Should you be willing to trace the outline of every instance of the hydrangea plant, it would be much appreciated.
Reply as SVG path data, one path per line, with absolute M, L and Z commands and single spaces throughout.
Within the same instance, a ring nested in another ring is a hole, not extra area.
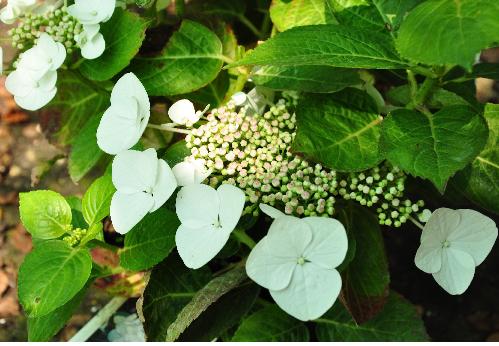
M 390 278 L 383 239 L 384 232 L 421 232 L 421 244 L 408 271 L 420 269 L 433 275 L 436 283 L 451 295 L 464 293 L 498 238 L 493 215 L 499 213 L 498 160 L 499 106 L 479 103 L 473 98 L 474 78 L 498 75 L 498 65 L 477 63 L 476 55 L 499 41 L 499 5 L 489 0 L 354 0 L 235 0 L 47 1 L 9 0 L 0 11 L 0 20 L 11 27 L 6 38 L 18 52 L 7 71 L 6 87 L 21 108 L 39 112 L 45 133 L 54 142 L 67 148 L 69 174 L 84 190 L 83 196 L 64 196 L 52 190 L 36 190 L 20 194 L 20 218 L 36 244 L 19 269 L 18 296 L 28 320 L 29 340 L 49 341 L 71 317 L 91 284 L 107 277 L 131 278 L 144 272 L 137 309 L 143 328 L 135 328 L 150 341 L 194 340 L 199 341 L 421 341 L 429 338 L 413 305 L 389 288 Z M 104 248 L 119 258 L 119 263 L 110 268 L 91 255 Z M 124 284 L 111 293 L 133 297 L 137 290 Z M 117 326 L 113 339 L 131 339 Z

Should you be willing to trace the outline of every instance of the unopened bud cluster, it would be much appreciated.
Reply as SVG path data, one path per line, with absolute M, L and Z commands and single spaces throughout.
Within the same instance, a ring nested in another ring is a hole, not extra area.
M 69 235 L 66 236 L 62 239 L 66 242 L 71 246 L 74 246 L 78 244 L 85 235 L 86 235 L 87 231 L 86 229 L 77 228 L 70 231 L 69 230 Z
M 213 110 L 207 117 L 207 123 L 192 131 L 186 138 L 187 146 L 191 151 L 191 158 L 204 160 L 205 165 L 213 171 L 209 184 L 215 187 L 223 182 L 235 185 L 246 192 L 247 204 L 244 213 L 258 215 L 258 203 L 264 203 L 277 207 L 289 215 L 302 216 L 334 216 L 337 199 L 352 200 L 376 210 L 381 224 L 398 227 L 408 220 L 409 215 L 422 213 L 423 201 L 414 203 L 404 197 L 404 185 L 406 177 L 402 171 L 387 164 L 359 173 L 339 173 L 326 168 L 319 164 L 312 164 L 291 152 L 291 144 L 295 136 L 296 126 L 295 115 L 288 112 L 292 101 L 281 99 L 262 115 L 247 116 L 245 107 L 238 110 L 230 101 L 226 106 Z
M 31 13 L 27 13 L 20 17 L 16 28 L 12 28 L 8 33 L 11 38 L 13 47 L 23 51 L 28 49 L 35 45 L 38 38 L 44 32 L 48 33 L 54 40 L 63 44 L 66 48 L 68 54 L 72 52 L 77 46 L 75 39 L 75 35 L 79 34 L 82 30 L 82 25 L 73 17 L 68 14 L 66 6 L 41 14 Z

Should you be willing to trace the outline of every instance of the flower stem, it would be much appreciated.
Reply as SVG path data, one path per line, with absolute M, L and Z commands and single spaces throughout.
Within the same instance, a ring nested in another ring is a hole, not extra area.
M 412 101 L 408 104 L 408 108 L 413 109 L 418 108 L 424 105 L 426 101 L 430 98 L 434 90 L 438 84 L 438 79 L 434 78 L 427 77 L 417 92 L 414 96 Z
M 191 134 L 191 132 L 190 130 L 180 129 L 173 127 L 172 127 L 171 123 L 167 123 L 169 124 L 154 125 L 156 124 L 148 124 L 147 127 L 164 131 L 186 134 Z
M 242 243 L 249 247 L 251 249 L 252 249 L 256 246 L 256 242 L 249 236 L 246 233 L 243 229 L 237 229 L 232 233 L 237 240 Z
M 419 228 L 422 230 L 424 229 L 424 226 L 413 217 L 411 216 L 407 217 L 410 218 L 408 219 Z
M 243 15 L 240 15 L 238 18 L 240 22 L 244 25 L 256 36 L 260 39 L 262 38 L 262 34 L 253 24 L 248 18 Z

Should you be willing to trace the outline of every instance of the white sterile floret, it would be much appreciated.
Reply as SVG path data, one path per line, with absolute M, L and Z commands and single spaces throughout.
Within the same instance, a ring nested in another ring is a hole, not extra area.
M 83 31 L 79 34 L 75 36 L 75 40 L 80 48 L 82 56 L 86 59 L 95 59 L 99 57 L 103 54 L 106 44 L 103 35 L 99 32 L 100 26 L 98 23 L 93 25 L 83 25 Z
M 235 228 L 242 214 L 245 201 L 245 193 L 240 189 L 232 185 L 222 184 L 217 190 L 207 185 L 195 184 L 183 187 L 178 193 L 176 203 L 176 211 L 181 224 L 178 229 L 175 237 L 178 253 L 186 266 L 193 269 L 200 268 L 217 255 L 229 239 L 231 233 Z
M 193 184 L 200 184 L 210 175 L 212 171 L 207 168 L 201 159 L 186 159 L 186 160 L 175 165 L 172 169 L 175 176 L 177 180 L 179 186 L 185 186 Z
M 263 213 L 274 219 L 276 219 L 280 217 L 286 216 L 286 214 L 275 208 L 271 206 L 264 204 L 260 204 L 259 207 Z
M 169 116 L 172 121 L 177 124 L 191 126 L 198 121 L 204 113 L 200 111 L 196 111 L 192 102 L 186 99 L 182 99 L 177 101 L 169 108 L 168 113 Z
M 347 236 L 343 225 L 338 221 L 330 218 L 318 217 L 309 217 L 302 219 L 290 216 L 280 216 L 274 220 L 267 235 L 254 247 L 247 260 L 246 269 L 248 276 L 255 282 L 269 290 L 271 295 L 278 305 L 286 312 L 299 320 L 306 321 L 318 318 L 331 308 L 340 293 L 342 281 L 340 275 L 336 269 L 344 260 L 348 246 Z
M 116 5 L 116 0 L 75 0 L 75 4 L 68 6 L 68 13 L 72 16 L 76 18 L 81 24 L 86 25 L 99 24 L 99 23 L 108 21 L 112 16 L 114 12 Z
M 474 275 L 475 267 L 482 263 L 493 247 L 498 234 L 498 230 L 493 220 L 474 210 L 464 209 L 452 210 L 445 207 L 435 210 L 424 227 L 421 237 L 421 244 L 417 251 L 415 258 L 415 265 L 424 272 L 432 274 L 437 283 L 449 293 L 453 295 L 462 294 L 470 285 Z
M 97 132 L 97 142 L 100 148 L 105 152 L 113 155 L 130 148 L 138 142 L 146 128 L 150 117 L 150 104 L 147 92 L 142 84 L 136 76 L 132 73 L 127 73 L 118 80 L 111 93 L 111 106 L 106 110 L 101 119 Z
M 8 0 L 7 5 L 0 10 L 0 20 L 6 24 L 11 24 L 21 15 L 33 9 L 37 4 L 37 0 Z
M 231 99 L 234 103 L 236 106 L 240 106 L 246 103 L 247 99 L 247 97 L 246 93 L 242 92 L 238 92 L 233 95 L 232 95 Z
M 117 190 L 111 199 L 110 214 L 113 225 L 116 231 L 121 234 L 129 232 L 147 213 L 154 212 L 164 204 L 173 193 L 177 186 L 176 180 L 170 167 L 164 160 L 158 158 L 155 150 L 151 148 L 142 152 L 133 150 L 129 150 L 122 152 L 115 157 L 112 164 L 112 181 Z

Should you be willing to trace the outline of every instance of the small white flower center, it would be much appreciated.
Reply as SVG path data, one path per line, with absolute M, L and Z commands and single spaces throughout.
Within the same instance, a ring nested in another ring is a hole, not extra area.
M 217 217 L 217 218 L 213 223 L 212 225 L 216 228 L 222 228 L 222 225 L 221 225 L 219 217 Z
M 302 265 L 304 265 L 306 263 L 306 259 L 302 256 L 297 259 L 297 264 Z
M 95 16 L 99 13 L 95 10 L 94 10 L 89 13 L 93 16 Z
M 148 194 L 151 194 L 152 196 L 153 188 L 151 187 L 149 187 L 145 189 L 144 192 Z
M 446 248 L 450 247 L 451 243 L 447 240 L 444 240 L 446 241 L 442 242 L 442 248 Z

